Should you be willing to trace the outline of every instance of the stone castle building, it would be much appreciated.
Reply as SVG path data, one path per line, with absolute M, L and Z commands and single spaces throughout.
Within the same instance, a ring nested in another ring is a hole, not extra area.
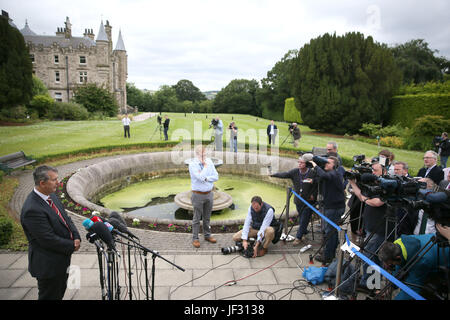
M 64 27 L 58 27 L 54 36 L 38 35 L 30 29 L 27 21 L 24 28 L 20 30 L 29 48 L 30 55 L 33 65 L 33 72 L 47 87 L 50 95 L 57 101 L 67 102 L 73 97 L 75 89 L 85 83 L 95 83 L 99 86 L 103 86 L 113 93 L 118 102 L 120 111 L 125 112 L 127 104 L 126 86 L 127 74 L 127 54 L 120 30 L 114 50 L 111 33 L 112 27 L 107 19 L 105 25 L 101 22 L 98 34 L 96 39 L 92 29 L 86 29 L 82 37 L 72 36 L 72 26 L 67 16 Z

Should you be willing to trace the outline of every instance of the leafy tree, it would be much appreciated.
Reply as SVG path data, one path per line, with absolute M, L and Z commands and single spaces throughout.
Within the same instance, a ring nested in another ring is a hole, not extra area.
M 185 80 L 181 80 L 175 85 L 173 87 L 175 90 L 177 98 L 181 101 L 185 101 L 187 100 L 193 102 L 206 100 L 206 97 L 191 81 L 183 79 Z
M 272 69 L 267 72 L 267 76 L 261 80 L 261 88 L 257 93 L 257 102 L 261 107 L 263 117 L 272 118 L 277 118 L 277 120 L 282 120 L 284 109 L 286 99 L 292 97 L 290 79 L 291 71 L 294 59 L 298 55 L 298 50 L 289 50 L 280 61 L 278 61 Z
M 48 89 L 44 83 L 37 77 L 34 74 L 32 77 L 33 86 L 32 84 L 32 95 L 33 97 L 37 95 L 49 95 L 48 90 Z
M 115 98 L 106 88 L 97 86 L 95 83 L 87 83 L 80 86 L 75 90 L 74 95 L 73 101 L 84 106 L 90 113 L 101 113 L 110 117 L 115 116 L 118 112 L 118 104 Z
M 154 96 L 154 104 L 156 111 L 161 112 L 176 112 L 178 107 L 178 101 L 175 90 L 172 86 L 164 85 L 159 88 L 161 89 L 157 91 Z
M 2 16 L 0 19 L 0 109 L 14 107 L 20 104 L 27 105 L 32 97 L 32 64 L 29 56 L 29 52 L 25 44 L 24 39 L 20 31 L 15 28 L 10 26 L 8 20 Z
M 259 116 L 261 115 L 261 111 L 256 102 L 256 93 L 259 87 L 257 80 L 253 80 L 237 79 L 232 81 L 216 95 L 213 106 L 214 113 L 226 113 L 249 114 Z
M 296 107 L 300 110 L 304 124 L 314 129 L 341 134 L 347 133 L 356 133 L 363 123 L 377 123 L 382 124 L 388 118 L 389 99 L 397 89 L 401 81 L 401 73 L 394 61 L 393 55 L 386 45 L 375 43 L 371 36 L 365 38 L 363 34 L 353 32 L 340 36 L 325 34 L 315 39 L 301 48 L 293 66 L 291 78 Z
M 141 108 L 143 104 L 143 92 L 139 89 L 135 87 L 134 83 L 128 83 L 127 81 L 126 85 L 127 99 L 127 104 L 134 107 L 138 107 Z
M 439 52 L 436 50 L 431 50 L 427 42 L 422 39 L 416 39 L 394 47 L 391 50 L 395 58 L 396 62 L 403 74 L 403 83 L 420 83 L 430 81 L 434 81 L 443 80 L 443 73 L 450 73 L 450 61 L 443 57 L 438 57 L 434 56 Z

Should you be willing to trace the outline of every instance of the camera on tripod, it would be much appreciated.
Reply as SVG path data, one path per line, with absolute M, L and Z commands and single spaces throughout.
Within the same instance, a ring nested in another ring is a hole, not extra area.
M 161 125 L 162 119 L 160 115 L 157 116 L 157 121 L 159 125 Z
M 353 156 L 354 165 L 350 171 L 346 171 L 344 174 L 344 178 L 347 180 L 355 180 L 358 184 L 361 180 L 361 175 L 366 173 L 371 174 L 372 172 L 372 163 L 365 161 L 365 155 L 363 154 L 359 154 L 361 155 L 357 155 Z

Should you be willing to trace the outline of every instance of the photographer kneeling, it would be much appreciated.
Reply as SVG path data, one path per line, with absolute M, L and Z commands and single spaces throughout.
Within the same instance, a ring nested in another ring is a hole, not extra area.
M 270 205 L 262 201 L 262 198 L 258 196 L 254 196 L 251 200 L 251 204 L 248 210 L 248 213 L 244 224 L 243 229 L 233 235 L 233 241 L 238 242 L 242 241 L 244 251 L 248 250 L 248 239 L 257 237 L 253 250 L 253 258 L 263 256 L 267 253 L 269 244 L 275 238 L 275 229 L 271 226 L 277 221 L 274 217 L 274 208 Z M 262 243 L 262 248 L 259 247 Z
M 385 268 L 397 269 L 393 276 L 397 277 L 401 268 L 405 267 L 408 263 L 410 267 L 408 272 L 404 278 L 399 279 L 410 287 L 414 291 L 419 292 L 421 287 L 426 284 L 426 280 L 431 274 L 440 272 L 439 266 L 445 266 L 445 262 L 449 268 L 449 261 L 445 256 L 449 257 L 449 246 L 442 249 L 438 247 L 438 243 L 435 243 L 427 252 L 421 250 L 420 259 L 416 260 L 413 265 L 411 261 L 415 258 L 417 253 L 427 245 L 428 249 L 430 239 L 436 234 L 426 234 L 422 235 L 403 235 L 392 243 L 388 242 L 384 243 L 381 247 L 378 254 L 379 259 L 383 262 Z M 396 295 L 395 300 L 408 300 L 412 298 L 402 290 Z M 437 224 L 437 227 L 441 230 L 448 231 L 442 226 Z M 438 252 L 445 249 L 445 252 Z M 446 235 L 450 236 L 450 232 Z
M 340 219 L 345 210 L 345 201 L 346 199 L 344 190 L 343 176 L 336 170 L 339 166 L 339 161 L 337 157 L 330 156 L 324 166 L 324 170 L 321 168 L 312 160 L 311 163 L 315 169 L 322 185 L 322 191 L 324 207 L 324 215 L 330 220 L 336 224 Z M 334 258 L 338 242 L 338 233 L 329 223 L 325 222 L 325 232 L 326 242 L 323 256 L 317 256 L 316 260 L 325 264 L 330 263 Z

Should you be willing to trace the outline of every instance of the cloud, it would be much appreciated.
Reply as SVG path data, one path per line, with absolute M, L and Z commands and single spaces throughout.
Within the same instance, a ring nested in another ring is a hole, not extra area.
M 121 29 L 128 56 L 128 81 L 135 83 L 138 88 L 156 90 L 163 84 L 173 85 L 181 79 L 189 79 L 203 91 L 222 89 L 232 80 L 241 78 L 261 80 L 289 49 L 299 49 L 310 40 L 327 32 L 341 34 L 353 31 L 359 31 L 389 45 L 403 43 L 412 39 L 423 38 L 442 55 L 450 58 L 450 25 L 446 16 L 450 8 L 450 4 L 447 0 L 377 1 L 323 0 L 311 1 L 289 0 L 230 0 L 226 1 L 204 0 L 183 1 L 179 0 L 94 0 L 61 1 L 51 0 L 32 1 L 10 0 L 2 5 L 19 28 L 23 28 L 26 18 L 32 30 L 39 34 L 54 34 L 56 28 L 64 25 L 65 17 L 69 16 L 73 26 L 73 35 L 82 35 L 85 28 L 92 28 L 97 35 L 101 19 L 108 20 L 112 27 L 114 46 Z

